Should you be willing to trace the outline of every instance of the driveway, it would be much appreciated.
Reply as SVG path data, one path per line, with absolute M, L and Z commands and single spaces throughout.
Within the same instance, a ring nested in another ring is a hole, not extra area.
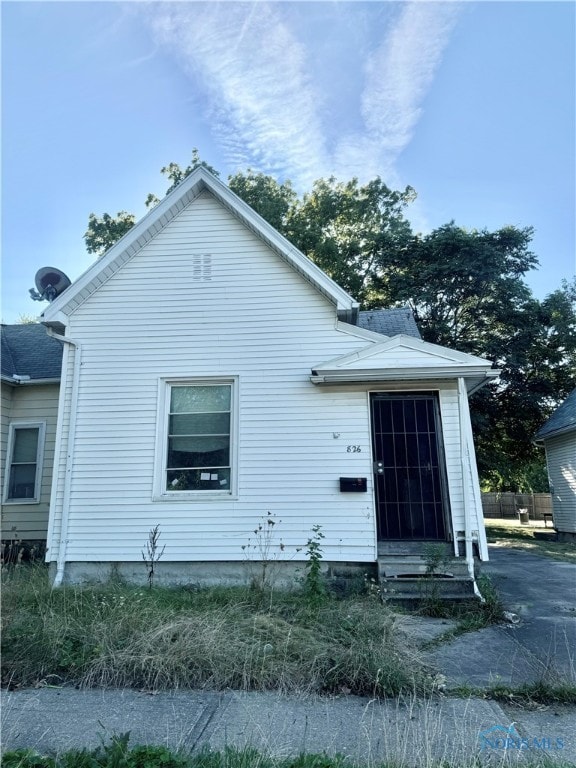
M 464 685 L 478 687 L 495 684 L 514 685 L 544 681 L 551 683 L 571 682 L 576 685 L 576 566 L 517 549 L 495 545 L 489 545 L 490 562 L 483 564 L 482 572 L 490 576 L 502 599 L 506 610 L 518 615 L 519 623 L 497 625 L 464 635 L 433 650 L 427 656 L 446 676 L 449 687 Z

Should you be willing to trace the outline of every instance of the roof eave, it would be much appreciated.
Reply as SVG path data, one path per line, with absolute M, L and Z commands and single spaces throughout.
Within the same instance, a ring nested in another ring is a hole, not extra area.
M 576 424 L 571 424 L 546 432 L 543 434 L 538 433 L 534 439 L 534 443 L 539 445 L 543 444 L 547 440 L 573 432 L 576 432 Z

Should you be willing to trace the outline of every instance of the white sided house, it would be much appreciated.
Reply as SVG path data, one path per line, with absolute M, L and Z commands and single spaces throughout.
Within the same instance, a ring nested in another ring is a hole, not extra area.
M 576 389 L 574 389 L 552 414 L 536 435 L 535 440 L 545 448 L 550 490 L 552 497 L 553 517 L 554 527 L 560 540 L 576 541 Z
M 388 336 L 359 326 L 359 305 L 221 182 L 202 168 L 196 170 L 46 309 L 42 322 L 65 342 L 47 558 L 54 568 L 55 583 L 107 577 L 113 568 L 134 581 L 147 577 L 142 557 L 150 531 L 158 524 L 163 555 L 155 573 L 167 582 L 212 583 L 245 578 L 247 558 L 285 560 L 285 575 L 301 567 L 314 526 L 321 526 L 323 560 L 329 577 L 379 568 L 381 578 L 392 579 L 400 595 L 402 579 L 423 573 L 426 548 L 433 544 L 451 560 L 444 573 L 473 587 L 473 558 L 488 559 L 467 396 L 496 375 L 489 361 L 424 342 L 408 332 Z M 378 329 L 378 312 L 361 314 L 363 325 Z

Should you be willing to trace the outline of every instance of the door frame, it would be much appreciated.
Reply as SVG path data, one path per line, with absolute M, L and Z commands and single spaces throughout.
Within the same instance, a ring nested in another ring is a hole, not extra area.
M 374 389 L 367 391 L 368 399 L 370 438 L 372 475 L 373 483 L 373 495 L 375 531 L 376 542 L 390 541 L 439 542 L 453 542 L 453 529 L 447 467 L 445 445 L 443 430 L 441 401 L 439 388 L 423 387 L 422 388 Z M 383 395 L 393 398 L 397 397 L 403 399 L 417 398 L 421 396 L 433 398 L 434 404 L 436 439 L 437 443 L 442 516 L 444 527 L 444 539 L 423 539 L 415 538 L 393 539 L 383 538 L 380 531 L 380 513 L 378 499 L 377 475 L 374 471 L 375 454 L 374 435 L 373 404 L 374 396 Z

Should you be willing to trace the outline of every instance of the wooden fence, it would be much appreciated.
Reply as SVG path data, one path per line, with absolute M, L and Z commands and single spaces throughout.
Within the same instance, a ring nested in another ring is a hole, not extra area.
M 502 493 L 482 493 L 482 504 L 484 517 L 491 518 L 518 518 L 518 509 L 528 509 L 529 519 L 536 520 L 544 520 L 544 514 L 552 514 L 552 498 L 550 493 L 520 494 L 509 492 Z

